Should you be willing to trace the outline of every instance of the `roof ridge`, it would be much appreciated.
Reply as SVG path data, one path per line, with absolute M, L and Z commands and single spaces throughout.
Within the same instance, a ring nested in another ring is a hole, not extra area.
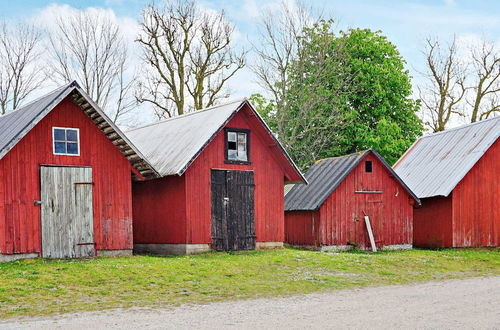
M 60 86 L 42 95 L 19 107 L 11 111 L 0 116 L 0 118 L 2 118 L 9 115 L 13 113 L 17 113 L 18 111 L 22 110 L 28 106 L 42 99 L 47 97 L 47 96 L 56 92 L 56 91 L 63 90 L 68 87 L 69 87 L 75 83 L 74 81 L 72 82 L 62 86 Z
M 204 112 L 217 108 L 235 103 L 241 103 L 247 100 L 247 98 L 240 98 L 242 99 L 237 99 L 232 101 L 202 109 L 193 111 L 182 115 L 168 118 L 155 122 L 147 124 L 142 126 L 136 127 L 126 131 L 126 133 L 141 129 L 148 127 L 155 126 L 163 123 L 172 121 L 190 116 Z
M 368 153 L 367 152 L 372 151 L 372 149 L 367 149 L 361 151 L 355 152 L 348 154 L 339 156 L 329 157 L 323 158 L 318 160 L 313 164 L 317 164 L 323 161 L 328 160 L 343 158 L 345 158 L 356 155 Z
M 465 129 L 476 125 L 483 124 L 486 122 L 500 119 L 500 116 L 495 116 L 497 117 L 494 117 L 478 121 L 473 123 L 465 124 L 461 126 L 455 127 L 438 132 L 433 133 L 423 136 L 422 136 L 417 139 L 422 139 L 424 138 L 436 136 L 451 132 L 452 131 L 456 131 L 461 129 Z

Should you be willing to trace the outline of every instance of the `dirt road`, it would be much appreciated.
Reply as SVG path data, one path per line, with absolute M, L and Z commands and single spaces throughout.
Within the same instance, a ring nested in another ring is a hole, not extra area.
M 138 309 L 64 315 L 49 319 L 34 319 L 22 322 L 0 323 L 0 328 L 17 329 L 35 328 L 40 329 L 93 329 L 97 328 L 139 329 L 303 329 L 307 328 L 350 329 L 417 329 L 500 329 L 500 277 L 460 280 L 441 281 L 413 285 L 381 287 L 297 296 L 285 298 L 261 299 L 190 306 L 168 309 Z

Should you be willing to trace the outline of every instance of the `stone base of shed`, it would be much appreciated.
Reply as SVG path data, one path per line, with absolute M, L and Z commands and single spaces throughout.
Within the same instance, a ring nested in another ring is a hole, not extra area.
M 39 257 L 39 254 L 37 253 L 28 253 L 26 254 L 14 254 L 10 255 L 0 254 L 0 262 L 8 262 L 23 259 L 30 259 Z
M 284 244 L 283 242 L 256 242 L 256 249 L 272 249 L 283 248 Z
M 211 246 L 208 244 L 134 244 L 134 254 L 145 254 L 168 255 L 179 255 L 194 254 L 209 251 Z
M 354 249 L 354 246 L 350 245 L 331 245 L 327 246 L 325 245 L 321 246 L 301 245 L 294 245 L 286 244 L 286 246 L 296 247 L 299 248 L 309 250 L 325 252 L 339 252 L 348 251 Z M 396 245 L 390 245 L 379 247 L 377 246 L 378 250 L 409 250 L 413 248 L 412 244 L 398 244 Z M 371 248 L 364 248 L 368 251 L 371 251 Z
M 133 255 L 133 250 L 131 249 L 126 249 L 122 250 L 97 250 L 96 256 L 107 256 L 111 257 L 120 256 L 129 256 Z

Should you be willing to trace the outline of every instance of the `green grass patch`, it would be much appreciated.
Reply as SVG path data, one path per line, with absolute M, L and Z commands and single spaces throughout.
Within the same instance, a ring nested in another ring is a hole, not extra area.
M 107 257 L 79 260 L 51 260 L 39 259 L 0 263 L 0 318 L 49 315 L 61 313 L 141 306 L 170 306 L 186 303 L 205 303 L 222 300 L 280 296 L 350 288 L 411 283 L 431 280 L 500 275 L 500 249 L 419 250 L 365 253 L 359 251 L 333 254 L 292 249 L 268 250 L 227 253 L 210 253 L 194 256 L 159 257 L 155 256 Z

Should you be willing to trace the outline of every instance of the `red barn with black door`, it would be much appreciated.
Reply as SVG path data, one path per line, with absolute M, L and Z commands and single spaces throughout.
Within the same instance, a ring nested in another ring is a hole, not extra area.
M 290 182 L 301 183 L 305 181 L 299 170 L 248 101 L 242 100 L 194 112 L 129 131 L 127 135 L 163 177 L 133 184 L 134 244 L 135 251 L 165 254 L 181 254 L 205 251 L 211 248 L 218 250 L 239 250 L 263 247 L 278 247 L 283 245 L 284 235 L 284 184 Z
M 379 154 L 372 150 L 370 150 L 343 156 L 320 160 L 309 169 L 305 176 L 309 183 L 308 185 L 295 185 L 285 195 L 285 242 L 291 245 L 304 246 L 315 249 L 328 250 L 342 250 L 357 247 L 363 249 L 372 249 L 364 216 L 368 216 L 377 248 L 394 249 L 407 249 L 412 247 L 412 231 L 413 205 L 419 203 L 418 199 L 382 158 Z
M 154 175 L 154 171 L 120 130 L 107 118 L 103 112 L 76 83 L 70 83 L 18 109 L 0 117 L 0 262 L 29 257 L 78 257 L 100 255 L 130 254 L 133 246 L 131 176 L 139 178 Z
M 422 201 L 422 207 L 414 210 L 414 245 L 420 247 L 459 247 L 500 246 L 500 116 L 486 120 L 422 137 L 415 142 L 394 166 L 395 171 L 402 177 Z

